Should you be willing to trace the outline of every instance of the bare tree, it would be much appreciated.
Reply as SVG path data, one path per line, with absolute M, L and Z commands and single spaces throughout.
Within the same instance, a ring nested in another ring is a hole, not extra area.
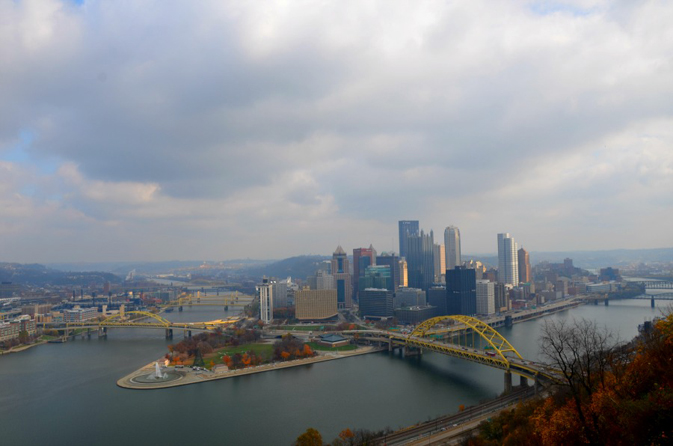
M 613 353 L 616 342 L 615 336 L 604 327 L 599 327 L 596 322 L 583 319 L 573 319 L 570 323 L 566 320 L 554 321 L 545 321 L 541 341 L 541 350 L 551 366 L 561 374 L 564 384 L 568 388 L 576 406 L 580 420 L 591 443 L 595 443 L 600 426 L 597 420 L 592 419 L 591 426 L 587 421 L 582 406 L 582 400 L 590 398 L 593 392 L 603 385 L 606 373 L 611 368 Z

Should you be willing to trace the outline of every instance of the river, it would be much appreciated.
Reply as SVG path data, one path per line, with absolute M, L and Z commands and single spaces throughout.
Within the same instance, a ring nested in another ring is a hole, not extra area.
M 388 426 L 394 429 L 458 410 L 459 404 L 470 405 L 495 396 L 503 391 L 503 372 L 484 366 L 432 353 L 425 353 L 421 359 L 405 358 L 386 352 L 194 385 L 154 391 L 137 391 L 118 388 L 115 383 L 118 379 L 166 353 L 167 341 L 160 330 L 110 329 L 108 339 L 77 340 L 63 344 L 51 344 L 0 357 L 0 434 L 3 444 L 39 445 L 106 445 L 175 444 L 288 445 L 309 426 L 319 430 L 328 443 L 344 428 L 381 429 Z M 638 324 L 659 315 L 668 304 L 660 302 L 652 309 L 649 301 L 630 300 L 610 303 L 610 307 L 587 305 L 500 330 L 526 358 L 538 359 L 538 337 L 545 319 L 581 317 L 595 320 L 627 340 L 636 335 Z M 214 319 L 231 314 L 218 309 L 195 308 L 165 315 L 169 318 L 194 321 Z

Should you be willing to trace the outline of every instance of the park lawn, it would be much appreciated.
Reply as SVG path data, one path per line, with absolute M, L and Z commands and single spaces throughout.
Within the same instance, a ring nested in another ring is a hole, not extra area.
M 338 347 L 329 347 L 313 342 L 308 342 L 309 347 L 313 350 L 320 351 L 349 351 L 357 349 L 357 345 L 350 344 Z
M 220 358 L 226 354 L 230 356 L 238 353 L 242 354 L 249 351 L 252 351 L 259 356 L 266 357 L 271 357 L 273 350 L 273 344 L 244 344 L 237 346 L 227 346 L 216 350 L 213 354 L 207 355 L 208 356 L 214 355 Z

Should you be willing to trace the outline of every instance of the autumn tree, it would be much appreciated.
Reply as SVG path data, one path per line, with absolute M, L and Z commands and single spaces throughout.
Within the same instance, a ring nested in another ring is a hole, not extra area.
M 305 432 L 298 437 L 295 442 L 295 446 L 323 446 L 322 438 L 321 434 L 316 430 L 312 428 L 308 428 Z

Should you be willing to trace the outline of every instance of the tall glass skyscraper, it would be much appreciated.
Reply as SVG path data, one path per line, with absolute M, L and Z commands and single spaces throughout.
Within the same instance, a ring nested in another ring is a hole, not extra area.
M 435 277 L 434 258 L 434 236 L 432 231 L 427 235 L 422 231 L 417 235 L 411 235 L 407 234 L 407 254 L 406 258 L 408 265 L 408 285 L 412 288 L 419 288 L 425 291 L 433 285 Z
M 462 266 L 461 253 L 461 249 L 460 232 L 458 228 L 454 226 L 449 226 L 444 230 L 444 235 L 446 263 L 446 269 L 453 269 L 457 266 Z
M 509 233 L 501 233 L 497 235 L 498 245 L 498 260 L 499 264 L 498 269 L 498 282 L 518 286 L 519 281 L 517 244 Z
M 407 257 L 407 236 L 419 236 L 419 221 L 402 220 L 398 222 L 399 230 L 399 248 L 400 257 Z

